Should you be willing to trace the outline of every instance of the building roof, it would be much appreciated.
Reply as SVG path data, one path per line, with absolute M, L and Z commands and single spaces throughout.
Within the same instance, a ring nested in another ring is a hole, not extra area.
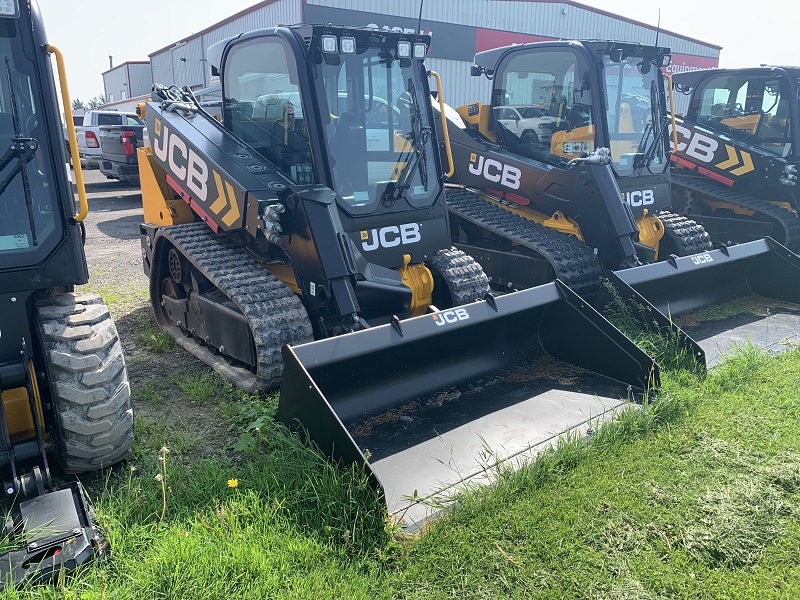
M 572 0 L 510 0 L 518 2 L 531 2 L 567 5 L 629 23 L 655 31 L 660 31 L 667 35 L 671 35 L 684 40 L 700 44 L 720 51 L 723 46 L 716 45 L 652 25 L 626 17 Z M 252 12 L 278 1 L 279 0 L 262 0 L 198 32 L 194 33 L 153 52 L 147 56 L 151 57 L 165 51 L 179 44 L 188 42 Z M 297 0 L 305 5 L 306 0 Z
M 113 71 L 129 65 L 145 65 L 149 64 L 149 61 L 126 61 L 109 69 L 101 73 L 102 76 Z

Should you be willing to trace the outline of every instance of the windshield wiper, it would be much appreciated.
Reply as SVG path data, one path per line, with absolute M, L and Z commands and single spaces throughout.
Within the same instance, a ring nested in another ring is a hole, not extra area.
M 428 177 L 426 155 L 426 145 L 431 132 L 431 127 L 422 125 L 421 111 L 417 102 L 412 79 L 408 79 L 408 92 L 411 97 L 411 103 L 412 113 L 411 118 L 412 130 L 407 137 L 413 148 L 413 154 L 405 166 L 391 194 L 391 202 L 396 201 L 409 188 L 412 177 L 419 167 L 420 177 L 424 190 L 428 191 Z
M 12 139 L 12 145 L 0 159 L 0 174 L 16 157 L 17 161 L 11 171 L 0 183 L 0 196 L 4 193 L 17 174 L 21 174 L 33 247 L 38 244 L 35 225 L 35 218 L 33 212 L 33 201 L 27 169 L 27 165 L 34 157 L 39 145 L 36 139 L 29 137 L 23 137 L 20 126 L 18 110 L 12 77 L 9 58 L 4 56 L 9 91 L 9 96 L 15 135 Z
M 667 123 L 661 113 L 656 81 L 652 79 L 650 87 L 650 99 L 651 121 L 646 127 L 639 147 L 641 148 L 649 138 L 651 132 L 653 135 L 653 139 L 652 143 L 646 147 L 643 155 L 642 167 L 649 169 L 658 152 L 659 148 L 663 145 L 663 137 Z

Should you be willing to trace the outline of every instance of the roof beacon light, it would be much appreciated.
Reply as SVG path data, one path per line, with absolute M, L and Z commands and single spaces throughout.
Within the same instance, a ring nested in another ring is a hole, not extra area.
M 411 42 L 402 40 L 398 42 L 397 50 L 397 54 L 398 58 L 410 58 L 411 54 Z
M 340 50 L 342 54 L 346 54 L 348 55 L 356 53 L 356 42 L 355 38 L 351 37 L 340 37 Z
M 333 35 L 321 35 L 322 47 L 322 51 L 326 53 L 337 53 L 338 49 L 337 38 Z
M 426 55 L 427 49 L 427 45 L 424 43 L 415 43 L 413 48 L 413 52 L 414 58 L 419 59 L 424 59 Z
M 0 17 L 18 18 L 20 15 L 19 11 L 18 0 L 0 0 Z

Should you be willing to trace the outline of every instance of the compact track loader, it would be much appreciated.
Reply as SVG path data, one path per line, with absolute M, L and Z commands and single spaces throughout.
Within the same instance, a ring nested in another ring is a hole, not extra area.
M 571 428 L 583 427 L 658 384 L 658 370 L 651 359 L 560 281 L 495 299 L 479 264 L 452 247 L 442 171 L 428 85 L 424 61 L 431 37 L 369 28 L 298 25 L 244 33 L 211 47 L 208 57 L 223 86 L 221 123 L 203 111 L 188 90 L 158 88 L 144 110 L 152 147 L 139 150 L 145 221 L 140 236 L 156 320 L 188 350 L 245 390 L 282 386 L 276 419 L 301 429 L 324 452 L 338 460 L 367 465 L 392 514 L 416 521 L 426 513 L 424 502 L 484 472 L 487 447 L 504 459 L 517 456 Z
M 77 481 L 56 488 L 50 475 L 49 458 L 54 457 L 67 474 L 96 470 L 117 463 L 130 455 L 133 441 L 133 413 L 125 363 L 115 325 L 99 295 L 74 292 L 74 286 L 88 283 L 88 271 L 84 252 L 85 232 L 82 223 L 88 211 L 63 61 L 58 49 L 48 44 L 36 0 L 10 0 L 0 6 L 0 144 L 5 150 L 0 160 L 0 440 L 0 476 L 3 482 L 3 502 L 7 517 L 4 545 L 14 548 L 0 557 L 0 590 L 13 583 L 46 581 L 109 553 L 108 545 L 96 525 L 82 486 Z M 49 55 L 55 55 L 80 204 L 76 212 L 63 143 L 56 88 Z
M 795 252 L 800 251 L 800 221 L 798 213 L 797 170 L 800 163 L 798 121 L 800 117 L 800 68 L 763 66 L 755 68 L 731 69 L 712 69 L 682 73 L 673 77 L 676 100 L 682 114 L 677 116 L 672 154 L 673 192 L 676 209 L 703 224 L 715 242 L 726 243 L 748 241 L 769 236 Z
M 472 74 L 492 80 L 491 105 L 474 103 L 444 112 L 452 145 L 453 170 L 447 179 L 460 187 L 447 193 L 456 246 L 481 261 L 498 290 L 520 289 L 558 277 L 581 294 L 596 292 L 603 270 L 624 268 L 676 255 L 683 256 L 711 249 L 709 237 L 697 223 L 671 212 L 666 100 L 661 66 L 668 63 L 670 49 L 626 43 L 591 41 L 557 41 L 507 46 L 476 54 Z

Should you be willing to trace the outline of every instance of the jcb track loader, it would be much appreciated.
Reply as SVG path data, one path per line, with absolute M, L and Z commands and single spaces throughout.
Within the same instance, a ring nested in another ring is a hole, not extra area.
M 491 105 L 474 103 L 446 112 L 454 171 L 448 179 L 462 188 L 448 193 L 452 225 L 458 247 L 482 262 L 497 289 L 520 289 L 558 277 L 581 294 L 597 290 L 602 271 L 629 267 L 674 255 L 682 256 L 711 249 L 709 237 L 696 222 L 670 212 L 669 156 L 665 91 L 660 67 L 669 61 L 669 49 L 626 43 L 590 41 L 562 41 L 514 45 L 477 53 L 472 73 L 492 80 Z
M 696 223 L 670 212 L 666 100 L 660 67 L 669 58 L 669 49 L 614 42 L 584 42 L 570 41 L 514 45 L 475 54 L 474 76 L 484 75 L 492 81 L 491 105 L 475 103 L 446 111 L 455 172 L 448 179 L 463 188 L 448 195 L 457 246 L 483 263 L 497 289 L 519 289 L 558 277 L 580 293 L 596 292 L 603 270 L 623 268 L 677 254 L 681 256 L 710 249 L 710 239 Z
M 108 546 L 95 523 L 82 486 L 77 481 L 56 488 L 51 479 L 48 454 L 69 474 L 96 470 L 119 462 L 131 453 L 133 438 L 133 413 L 125 363 L 115 325 L 99 295 L 74 292 L 74 287 L 88 282 L 83 222 L 88 209 L 61 52 L 47 42 L 42 19 L 35 0 L 13 0 L 0 5 L 0 143 L 5 150 L 0 160 L 0 427 L 0 476 L 3 482 L 3 502 L 7 517 L 4 542 L 15 548 L 0 557 L 0 590 L 13 583 L 45 581 L 109 554 Z M 55 54 L 79 197 L 79 207 L 76 213 L 63 143 L 56 86 L 49 56 Z
M 145 221 L 140 232 L 155 318 L 186 348 L 245 390 L 282 385 L 277 420 L 301 428 L 321 450 L 340 461 L 366 464 L 392 513 L 416 521 L 425 510 L 417 501 L 486 472 L 482 440 L 504 460 L 616 409 L 630 393 L 637 395 L 658 384 L 658 370 L 651 359 L 560 281 L 494 300 L 482 270 L 471 258 L 452 248 L 442 172 L 424 62 L 430 36 L 327 25 L 295 25 L 245 33 L 211 47 L 208 55 L 222 86 L 221 123 L 203 112 L 188 90 L 156 88 L 155 98 L 144 109 L 152 148 L 139 150 Z
M 800 251 L 800 222 L 798 218 L 797 171 L 800 159 L 798 122 L 800 118 L 800 68 L 763 66 L 755 68 L 731 69 L 712 69 L 682 73 L 672 77 L 676 100 L 682 114 L 676 117 L 675 139 L 673 151 L 673 192 L 676 208 L 704 225 L 714 241 L 723 243 L 747 241 L 769 236 L 795 252 Z

